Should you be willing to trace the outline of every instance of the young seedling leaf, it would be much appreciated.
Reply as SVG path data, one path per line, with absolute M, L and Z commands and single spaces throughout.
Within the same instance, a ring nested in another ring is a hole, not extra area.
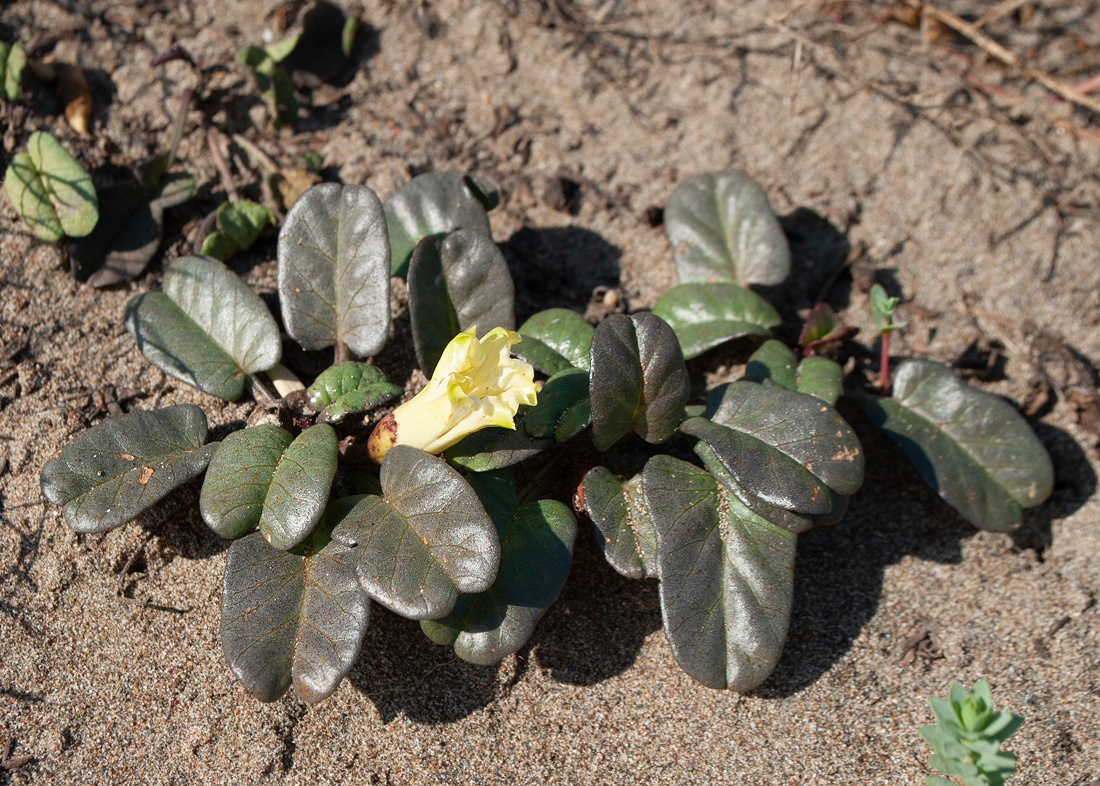
M 782 323 L 777 311 L 765 300 L 751 291 L 731 282 L 681 284 L 665 293 L 654 306 L 652 312 L 663 319 L 671 326 L 680 342 L 685 359 L 692 359 L 721 344 L 736 338 L 750 335 L 769 336 L 770 329 Z
M 656 315 L 643 312 L 629 317 L 621 314 L 612 315 L 598 326 L 592 342 L 590 390 L 593 442 L 598 450 L 605 451 L 632 430 L 648 442 L 661 443 L 670 438 L 679 426 L 689 394 L 688 376 L 680 346 L 672 329 Z
M 642 486 L 656 533 L 660 600 L 665 631 L 678 664 L 692 677 L 708 687 L 747 691 L 760 684 L 776 666 L 786 638 L 793 595 L 793 571 L 796 535 L 755 515 L 705 471 L 671 456 L 658 455 L 649 460 L 642 475 Z
M 223 537 L 240 538 L 257 527 L 273 548 L 282 551 L 292 548 L 305 540 L 324 514 L 336 468 L 337 438 L 331 426 L 319 424 L 301 433 L 296 439 L 278 426 L 260 425 L 235 432 L 226 438 L 212 460 L 200 498 L 200 511 L 206 523 Z
M 706 442 L 738 483 L 750 493 L 773 505 L 800 513 L 827 514 L 832 508 L 832 493 L 851 495 L 862 483 L 864 464 L 863 451 L 856 435 L 835 409 L 815 397 L 740 379 L 728 385 L 712 418 L 691 418 L 683 423 L 680 430 Z
M 495 243 L 486 236 L 474 230 L 460 229 L 445 236 L 426 237 L 417 245 L 408 267 L 408 289 L 409 311 L 416 354 L 421 369 L 429 371 L 435 368 L 446 346 L 458 333 L 476 326 L 479 338 L 495 327 L 515 329 L 514 286 L 505 258 Z
M 388 450 L 381 468 L 382 497 L 370 495 L 361 500 L 333 531 L 333 539 L 353 549 L 359 581 L 371 597 L 402 616 L 414 619 L 437 619 L 450 613 L 459 594 L 489 590 L 496 578 L 500 557 L 500 544 L 493 523 L 471 486 L 443 460 L 407 446 L 398 445 Z
M 894 398 L 871 401 L 864 407 L 869 418 L 903 449 L 924 480 L 967 520 L 979 528 L 1003 533 L 1017 528 L 1022 520 L 1022 509 L 1042 504 L 1050 494 L 1053 486 L 1053 469 L 1049 455 L 1026 421 L 1011 405 L 992 395 L 968 386 L 945 366 L 925 360 L 905 360 L 897 368 L 894 379 Z
M 840 366 L 827 358 L 809 357 L 799 362 L 793 351 L 781 342 L 769 339 L 750 357 L 746 369 L 746 378 L 758 382 L 770 382 L 787 389 L 811 395 L 824 401 L 831 406 L 835 404 L 843 390 L 842 370 Z
M 274 425 L 262 424 L 231 433 L 221 443 L 210 462 L 200 494 L 200 511 L 203 519 L 217 534 L 229 539 L 241 538 L 254 530 L 260 521 L 276 468 L 293 439 L 291 434 Z
M 764 191 L 748 174 L 740 170 L 729 170 L 718 174 L 702 174 L 686 180 L 673 193 L 664 212 L 664 222 L 674 253 L 680 283 L 732 280 L 744 286 L 752 284 L 773 285 L 784 282 L 790 270 L 790 251 L 786 239 Z
M 287 125 L 293 125 L 297 118 L 299 105 L 295 95 L 293 83 L 288 73 L 267 50 L 254 46 L 247 46 L 238 53 L 236 60 L 250 69 L 258 89 L 265 100 L 272 118 L 272 124 L 277 129 Z M 276 49 L 275 54 L 285 57 L 294 46 L 293 45 Z
M 768 503 L 747 491 L 725 467 L 715 452 L 706 442 L 698 441 L 693 447 L 695 453 L 703 462 L 704 467 L 724 488 L 736 497 L 755 514 L 773 524 L 796 534 L 806 531 L 819 522 L 828 513 L 820 517 L 802 514 Z M 833 500 L 848 498 L 833 494 Z
M 104 287 L 131 280 L 140 275 L 159 248 L 163 237 L 164 211 L 189 199 L 195 191 L 195 180 L 187 171 L 165 174 L 159 185 L 148 194 L 136 177 L 105 187 L 101 194 L 101 218 L 92 232 L 84 238 L 72 241 L 69 247 L 70 261 L 74 275 L 94 287 Z
M 1011 713 L 994 711 L 989 686 L 985 680 L 979 680 L 971 691 L 967 691 L 958 684 L 951 684 L 948 699 L 934 697 L 929 700 L 937 721 L 937 725 L 920 727 L 920 733 L 931 745 L 935 753 L 929 764 L 938 771 L 960 777 L 967 786 L 1003 786 L 1004 780 L 1016 770 L 1016 758 L 1014 754 L 1000 750 L 1000 746 L 1022 725 L 1024 719 Z M 954 786 L 953 781 L 926 777 L 926 783 L 936 784 L 937 780 Z
M 582 495 L 585 508 L 596 530 L 596 540 L 607 562 L 619 573 L 629 579 L 657 578 L 656 534 L 642 492 L 640 475 L 624 481 L 602 466 L 587 472 L 582 482 Z
M 368 411 L 402 394 L 403 390 L 400 386 L 390 383 L 382 371 L 376 367 L 363 363 L 351 361 L 331 367 L 322 373 L 307 390 L 308 402 L 312 408 L 319 411 L 318 423 L 338 423 L 350 414 Z
M 41 485 L 44 498 L 63 507 L 64 516 L 71 529 L 81 533 L 103 532 L 124 524 L 205 469 L 218 443 L 205 446 L 207 423 L 205 413 L 194 405 L 180 405 L 148 412 L 137 412 L 112 418 L 82 433 L 62 450 L 60 457 L 46 463 L 42 470 Z
M 354 566 L 355 560 L 349 549 L 331 540 L 324 527 L 318 527 L 306 544 L 293 551 L 279 551 L 266 542 L 259 531 L 233 542 L 228 550 L 222 595 L 221 638 L 225 657 L 233 673 L 249 693 L 264 703 L 277 700 L 293 685 L 300 698 L 313 705 L 332 694 L 357 661 L 369 620 L 370 600 L 359 585 Z
M 486 472 L 505 468 L 537 455 L 552 444 L 552 439 L 533 437 L 526 432 L 525 415 L 515 418 L 515 430 L 493 427 L 485 428 L 471 434 L 446 451 L 443 456 L 451 464 L 472 472 Z
M 830 305 L 821 301 L 814 306 L 805 323 L 800 334 L 799 344 L 805 356 L 813 356 L 818 353 L 831 351 L 845 340 L 857 334 L 859 327 L 843 325 Z
M 887 333 L 905 327 L 907 323 L 895 323 L 892 317 L 900 302 L 900 297 L 888 297 L 885 288 L 878 284 L 874 284 L 871 289 L 869 295 L 873 321 L 879 333 Z
M 216 212 L 216 224 L 218 229 L 203 240 L 202 254 L 224 262 L 236 254 L 248 249 L 256 240 L 265 228 L 276 224 L 276 218 L 270 210 L 262 205 L 248 200 L 220 204 Z
M 8 44 L 0 41 L 0 96 L 9 102 L 14 102 L 18 97 L 22 72 L 26 63 L 26 56 L 22 47 L 18 43 Z
M 390 324 L 389 287 L 389 244 L 382 207 L 373 191 L 364 186 L 326 183 L 314 187 L 300 197 L 287 214 L 278 242 L 279 291 L 284 322 L 288 333 L 306 349 L 321 349 L 341 341 L 360 357 L 376 355 L 385 343 Z
M 538 312 L 520 326 L 519 331 L 523 339 L 513 350 L 513 354 L 529 362 L 539 371 L 549 376 L 569 368 L 590 369 L 590 351 L 595 328 L 578 313 L 567 309 L 555 308 Z
M 91 233 L 99 218 L 97 195 L 90 177 L 84 169 L 61 145 L 55 138 L 46 132 L 38 131 L 29 137 L 27 152 L 15 154 L 5 173 L 5 187 L 14 208 L 38 237 L 47 242 L 55 242 L 66 236 L 81 237 Z
M 499 473 L 471 473 L 468 479 L 493 521 L 500 541 L 501 554 L 499 570 L 492 586 L 484 592 L 460 596 L 451 612 L 439 620 L 421 622 L 422 629 L 434 642 L 453 646 L 457 657 L 474 664 L 490 665 L 519 650 L 530 637 L 538 621 L 558 596 L 569 572 L 577 527 L 573 513 L 560 502 L 545 499 L 518 507 L 511 472 Z
M 568 368 L 553 375 L 538 394 L 537 404 L 528 411 L 525 420 L 526 433 L 533 437 L 554 437 L 557 442 L 565 442 L 588 426 L 591 421 L 591 408 L 589 398 L 589 373 L 583 369 Z
M 163 291 L 136 295 L 126 304 L 125 323 L 147 359 L 165 372 L 207 393 L 228 400 L 234 400 L 242 394 L 247 375 L 271 369 L 281 358 L 281 342 L 278 327 L 263 301 L 237 276 L 220 262 L 207 257 L 189 256 L 175 260 L 164 274 Z
M 392 262 L 390 270 L 393 276 L 405 277 L 414 248 L 426 237 L 448 233 L 461 228 L 476 230 L 487 237 L 491 237 L 491 230 L 485 207 L 465 183 L 468 176 L 481 193 L 496 193 L 495 186 L 481 178 L 456 172 L 434 172 L 419 175 L 399 189 L 384 204 Z

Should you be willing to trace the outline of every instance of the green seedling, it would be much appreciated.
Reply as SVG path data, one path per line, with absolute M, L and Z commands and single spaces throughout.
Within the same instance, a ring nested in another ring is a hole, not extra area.
M 1023 721 L 1021 717 L 1002 711 L 994 711 L 990 689 L 986 680 L 979 680 L 969 692 L 957 684 L 952 684 L 947 698 L 930 698 L 930 704 L 938 723 L 920 728 L 920 734 L 932 746 L 934 754 L 929 764 L 936 771 L 959 778 L 963 786 L 1002 786 L 1006 778 L 1016 770 L 1016 758 L 1014 754 L 1000 750 L 1001 745 L 1018 730 Z M 955 786 L 956 782 L 949 779 L 932 776 L 925 779 L 926 786 Z

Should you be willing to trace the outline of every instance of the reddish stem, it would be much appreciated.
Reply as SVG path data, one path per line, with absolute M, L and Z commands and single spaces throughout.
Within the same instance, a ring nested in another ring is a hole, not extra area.
M 882 332 L 881 337 L 880 372 L 880 394 L 886 396 L 889 385 L 889 332 Z

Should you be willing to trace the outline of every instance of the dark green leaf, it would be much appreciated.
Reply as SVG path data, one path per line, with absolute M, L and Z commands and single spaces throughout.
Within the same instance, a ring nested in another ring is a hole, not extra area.
M 490 665 L 519 650 L 531 635 L 537 622 L 557 597 L 568 575 L 577 528 L 574 516 L 563 503 L 550 500 L 536 501 L 517 508 L 514 485 L 508 473 L 471 473 L 468 479 L 492 517 L 500 542 L 501 552 L 500 565 L 495 583 L 485 592 L 460 596 L 453 610 L 445 617 L 435 621 L 422 621 L 421 626 L 430 638 L 440 644 L 453 645 L 458 657 L 475 664 Z
M 459 593 L 484 592 L 495 582 L 500 556 L 500 546 L 493 523 L 471 486 L 441 459 L 402 444 L 389 449 L 381 466 L 382 497 L 364 497 L 333 531 L 333 539 L 353 549 L 360 583 L 373 598 L 400 615 L 415 619 L 437 619 L 451 612 Z
M 102 532 L 124 524 L 205 469 L 217 444 L 204 446 L 207 433 L 206 415 L 194 405 L 180 405 L 149 412 L 137 412 L 113 418 L 81 434 L 63 449 L 60 457 L 45 464 L 41 477 L 42 493 L 49 502 L 62 505 L 66 521 L 72 529 L 80 533 Z
M 176 259 L 164 275 L 163 291 L 136 295 L 126 304 L 125 323 L 147 359 L 167 373 L 207 393 L 228 400 L 234 400 L 242 394 L 247 375 L 271 369 L 281 358 L 281 342 L 278 327 L 261 299 L 238 277 L 219 261 L 206 257 L 191 256 Z
M 338 423 L 350 414 L 368 411 L 403 393 L 402 388 L 389 382 L 383 372 L 375 366 L 352 361 L 331 367 L 322 373 L 307 390 L 309 405 L 320 412 L 318 421 L 324 423 Z
M 580 314 L 566 309 L 554 308 L 537 313 L 518 328 L 523 339 L 513 350 L 514 354 L 530 363 L 539 371 L 548 376 L 572 367 L 588 370 L 590 366 L 590 350 L 595 329 Z
M 595 467 L 586 474 L 582 483 L 583 504 L 596 530 L 597 542 L 606 560 L 620 574 L 632 579 L 657 578 L 656 538 L 641 486 L 641 475 L 624 482 L 604 467 Z
M 894 376 L 894 398 L 872 401 L 864 407 L 869 418 L 903 449 L 924 480 L 967 520 L 981 529 L 1003 532 L 1015 529 L 1022 521 L 1022 509 L 1042 504 L 1052 491 L 1053 469 L 1048 453 L 1021 415 L 1011 406 L 999 398 L 966 385 L 948 368 L 930 361 L 906 360 L 899 365 Z
M 689 394 L 688 376 L 679 344 L 671 328 L 657 316 L 643 312 L 629 317 L 618 314 L 611 316 L 599 325 L 592 340 L 590 394 L 592 412 L 593 442 L 598 450 L 604 451 L 632 430 L 649 442 L 660 443 L 671 437 L 680 423 Z
M 526 433 L 534 437 L 554 437 L 557 442 L 564 442 L 588 426 L 591 420 L 591 409 L 589 401 L 589 373 L 581 369 L 568 368 L 553 375 L 538 394 L 537 404 L 528 411 L 525 420 Z
M 747 691 L 760 684 L 776 666 L 786 638 L 791 612 L 796 535 L 759 518 L 704 471 L 684 461 L 661 455 L 651 458 L 642 474 L 642 486 L 656 533 L 660 599 L 665 631 L 678 664 L 693 678 L 710 687 Z
M 460 229 L 443 237 L 433 236 L 420 241 L 412 256 L 408 270 L 408 288 L 409 310 L 415 348 L 420 368 L 428 374 L 434 369 L 446 346 L 458 333 L 476 326 L 479 339 L 496 326 L 514 330 L 514 285 L 506 262 L 496 243 L 475 230 Z
M 435 172 L 419 175 L 395 192 L 384 204 L 392 260 L 391 275 L 404 277 L 414 249 L 425 237 L 448 233 L 461 228 L 475 230 L 491 238 L 491 230 L 486 210 L 479 198 L 465 184 L 466 175 L 458 172 Z M 497 191 L 492 184 L 477 176 L 469 176 L 483 195 Z
M 81 237 L 91 233 L 99 218 L 97 196 L 90 177 L 81 165 L 48 133 L 39 131 L 32 134 L 28 141 L 28 150 L 13 157 L 5 173 L 5 187 L 14 208 L 40 239 L 54 243 L 65 236 Z
M 289 334 L 306 349 L 323 349 L 340 340 L 362 358 L 376 355 L 385 343 L 390 323 L 389 288 L 389 245 L 382 208 L 373 191 L 363 186 L 326 183 L 313 187 L 298 198 L 288 213 L 278 242 L 279 290 L 283 317 Z
M 248 199 L 235 202 L 221 203 L 216 212 L 216 223 L 219 230 L 212 233 L 204 239 L 202 247 L 203 254 L 224 262 L 236 254 L 249 248 L 267 226 L 276 224 L 275 216 L 269 209 Z
M 664 222 L 675 256 L 680 283 L 732 280 L 742 285 L 757 284 L 772 285 L 782 283 L 790 271 L 790 252 L 786 239 L 764 191 L 748 174 L 740 170 L 729 170 L 721 173 L 698 175 L 687 180 L 674 191 L 664 212 Z
M 652 312 L 666 321 L 673 329 L 679 339 L 685 359 L 691 359 L 727 341 L 749 335 L 768 336 L 771 328 L 782 324 L 778 312 L 765 300 L 751 291 L 731 282 L 681 284 L 665 293 L 653 307 Z
M 511 466 L 534 456 L 546 449 L 553 442 L 548 438 L 536 438 L 529 435 L 526 430 L 524 416 L 518 416 L 515 420 L 516 430 L 493 427 L 482 429 L 466 437 L 443 454 L 445 459 L 454 465 L 473 472 L 486 472 Z
M 104 287 L 133 279 L 140 274 L 159 249 L 163 236 L 164 210 L 188 200 L 195 190 L 195 181 L 187 171 L 165 175 L 159 187 L 147 195 L 136 178 L 116 183 L 101 190 L 101 219 L 88 237 L 70 242 L 70 260 L 74 275 L 94 287 Z
M 0 96 L 10 102 L 14 102 L 18 97 L 22 72 L 26 63 L 26 56 L 24 50 L 18 43 L 9 44 L 0 41 Z
M 768 503 L 747 491 L 724 466 L 712 448 L 706 442 L 698 441 L 693 448 L 696 454 L 703 462 L 705 468 L 725 489 L 735 496 L 754 513 L 773 524 L 796 534 L 806 531 L 817 523 L 835 523 L 826 520 L 829 515 L 815 516 L 797 513 Z M 834 509 L 840 503 L 846 508 L 847 497 L 833 495 Z
M 347 548 L 329 540 L 327 532 L 320 526 L 304 547 L 288 553 L 272 548 L 258 532 L 233 542 L 228 550 L 222 596 L 221 638 L 227 663 L 248 692 L 263 702 L 278 700 L 292 684 L 300 698 L 313 705 L 332 694 L 357 661 L 369 619 L 370 599 L 359 586 L 351 553 Z
M 200 511 L 203 519 L 214 531 L 225 538 L 234 539 L 242 537 L 255 529 L 261 518 L 275 469 L 293 440 L 292 435 L 277 426 L 264 424 L 231 433 L 221 443 L 210 462 L 203 484 L 200 500 Z
M 281 551 L 293 548 L 306 539 L 324 514 L 337 465 L 338 440 L 332 427 L 326 424 L 317 424 L 303 431 L 284 452 L 274 470 L 258 524 L 261 532 L 272 546 Z
M 744 489 L 768 503 L 800 513 L 825 514 L 832 508 L 832 492 L 850 495 L 862 484 L 864 461 L 862 448 L 852 429 L 832 407 L 813 397 L 740 379 L 728 385 L 712 419 L 694 418 L 685 421 L 681 429 L 711 445 L 723 465 Z
M 811 356 L 798 362 L 794 352 L 779 341 L 769 339 L 750 358 L 746 368 L 746 378 L 761 382 L 768 380 L 784 388 L 807 394 L 822 400 L 833 406 L 843 391 L 842 369 L 837 363 L 826 358 Z

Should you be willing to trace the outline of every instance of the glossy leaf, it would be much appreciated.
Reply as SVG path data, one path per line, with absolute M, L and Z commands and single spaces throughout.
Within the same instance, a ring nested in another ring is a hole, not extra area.
M 276 224 L 276 218 L 270 210 L 262 205 L 248 200 L 223 203 L 217 208 L 216 215 L 217 230 L 206 237 L 202 245 L 202 254 L 209 256 L 224 262 L 236 254 L 248 249 L 256 240 L 265 228 Z
M 404 390 L 399 386 L 391 383 L 379 368 L 363 363 L 351 361 L 331 367 L 322 373 L 307 390 L 308 401 L 312 408 L 319 411 L 318 423 L 340 423 L 347 415 L 368 411 L 402 394 Z
M 537 404 L 528 411 L 525 420 L 526 433 L 534 437 L 554 437 L 557 442 L 565 442 L 588 426 L 591 420 L 591 408 L 589 400 L 589 374 L 581 369 L 569 368 L 553 375 L 538 394 Z
M 125 323 L 147 359 L 167 373 L 207 393 L 228 400 L 234 400 L 242 394 L 247 375 L 271 369 L 281 358 L 281 341 L 278 327 L 261 298 L 221 262 L 207 257 L 190 256 L 178 259 L 170 265 L 164 276 L 163 291 L 136 295 L 126 304 Z
M 248 692 L 261 701 L 274 702 L 293 685 L 298 696 L 313 705 L 332 694 L 357 661 L 369 620 L 370 604 L 368 595 L 360 588 L 350 550 L 330 540 L 324 528 L 319 527 L 305 545 L 293 551 L 277 551 L 257 532 L 233 542 L 228 550 L 222 594 L 221 640 L 226 659 L 234 674 Z
M 652 312 L 663 319 L 672 327 L 680 342 L 685 359 L 691 359 L 729 340 L 750 335 L 768 336 L 771 328 L 782 323 L 777 311 L 765 300 L 751 291 L 731 282 L 681 284 L 665 293 L 654 306 Z
M 436 619 L 450 613 L 459 594 L 487 591 L 496 578 L 500 557 L 500 546 L 492 520 L 486 513 L 476 493 L 457 472 L 440 459 L 408 446 L 398 445 L 388 450 L 381 468 L 382 497 L 370 495 L 361 500 L 333 531 L 333 539 L 353 549 L 359 581 L 370 596 L 400 615 L 415 619 Z
M 632 579 L 657 578 L 656 536 L 643 494 L 640 475 L 624 481 L 603 467 L 595 467 L 586 474 L 582 482 L 582 495 L 585 508 L 596 530 L 596 540 L 606 560 L 620 574 Z
M 665 631 L 678 664 L 694 679 L 710 687 L 747 691 L 760 684 L 776 667 L 787 635 L 792 601 L 796 535 L 773 525 L 753 513 L 705 471 L 678 459 L 661 455 L 649 460 L 642 476 L 642 485 L 656 532 L 660 600 Z
M 832 360 L 815 356 L 808 357 L 799 362 L 794 352 L 781 342 L 769 339 L 749 359 L 746 369 L 746 377 L 755 381 L 768 380 L 784 388 L 807 394 L 823 400 L 831 406 L 835 404 L 843 390 L 842 368 Z
M 210 462 L 203 484 L 200 500 L 200 510 L 203 520 L 222 537 L 233 539 L 240 538 L 254 530 L 260 521 L 276 467 L 293 440 L 292 434 L 274 425 L 264 424 L 233 432 L 222 441 Z
M 55 242 L 66 236 L 81 237 L 91 233 L 99 218 L 97 195 L 90 177 L 81 165 L 49 133 L 38 131 L 29 136 L 27 152 L 14 155 L 4 176 L 5 187 L 14 208 L 37 236 L 47 242 Z
M 448 233 L 461 228 L 471 229 L 491 238 L 491 230 L 485 207 L 465 183 L 467 176 L 457 172 L 433 172 L 419 175 L 396 191 L 385 203 L 384 207 L 392 260 L 390 270 L 392 275 L 404 277 L 414 250 L 423 238 Z M 497 192 L 492 184 L 476 176 L 469 177 L 482 194 Z
M 1022 416 L 1010 405 L 999 398 L 966 385 L 948 368 L 930 361 L 905 360 L 894 373 L 894 398 L 869 402 L 864 408 L 869 418 L 903 449 L 924 480 L 967 520 L 981 529 L 1002 532 L 1014 530 L 1022 521 L 1022 509 L 1042 504 L 1050 494 L 1053 486 L 1053 469 L 1049 455 Z
M 263 511 L 258 523 L 260 531 L 268 542 L 277 550 L 287 550 L 296 546 L 307 538 L 324 514 L 337 465 L 338 440 L 332 427 L 326 424 L 317 424 L 302 432 L 283 453 L 276 467 L 264 502 Z
M 18 97 L 22 72 L 26 63 L 26 55 L 22 47 L 17 43 L 10 44 L 0 41 L 0 97 L 9 102 L 14 102 Z
M 517 416 L 515 430 L 493 427 L 482 429 L 466 437 L 443 453 L 444 458 L 451 464 L 473 472 L 486 472 L 505 468 L 535 456 L 553 444 L 551 439 L 530 436 L 526 430 L 525 416 Z
M 674 191 L 664 211 L 664 222 L 674 253 L 680 283 L 733 280 L 745 287 L 751 284 L 774 285 L 784 282 L 790 270 L 790 251 L 781 227 L 762 188 L 744 171 L 734 169 L 716 174 L 703 174 L 688 179 Z
M 712 418 L 691 418 L 683 423 L 681 430 L 708 443 L 730 474 L 750 493 L 773 505 L 800 513 L 825 514 L 832 508 L 832 492 L 847 495 L 854 493 L 862 483 L 864 463 L 862 447 L 852 429 L 832 407 L 813 397 L 740 379 L 728 385 Z
M 486 236 L 473 230 L 460 229 L 445 236 L 429 236 L 419 243 L 411 258 L 408 271 L 408 289 L 409 311 L 416 354 L 420 368 L 428 372 L 435 368 L 446 346 L 458 333 L 476 326 L 479 339 L 495 327 L 515 329 L 514 286 L 505 258 L 495 243 Z
M 581 314 L 567 309 L 555 308 L 538 312 L 520 326 L 519 331 L 523 339 L 512 352 L 530 363 L 539 371 L 549 376 L 569 368 L 590 369 L 590 351 L 595 329 Z
M 826 520 L 828 513 L 817 516 L 797 513 L 769 503 L 748 492 L 724 466 L 712 448 L 706 442 L 698 441 L 693 447 L 695 453 L 701 459 L 706 470 L 728 491 L 735 496 L 754 513 L 773 524 L 796 534 L 806 531 L 817 523 L 834 523 Z M 847 497 L 833 494 L 834 508 L 841 504 L 845 509 Z M 845 501 L 838 504 L 838 500 Z
M 590 388 L 593 442 L 598 450 L 605 451 L 632 430 L 649 442 L 660 443 L 671 437 L 680 423 L 689 393 L 688 375 L 679 344 L 671 328 L 657 316 L 643 312 L 632 316 L 612 315 L 598 326 L 592 342 Z
M 539 620 L 558 596 L 570 569 L 577 526 L 572 512 L 561 502 L 542 500 L 518 506 L 511 472 L 471 474 L 468 478 L 496 526 L 501 550 L 500 565 L 495 583 L 485 592 L 460 596 L 453 610 L 443 619 L 421 622 L 422 629 L 435 642 L 452 646 L 460 659 L 480 665 L 492 664 L 517 651 L 527 642 Z
M 205 469 L 217 444 L 204 446 L 207 434 L 206 416 L 197 406 L 179 405 L 149 412 L 136 412 L 112 418 L 80 434 L 62 450 L 60 457 L 46 463 L 42 470 L 41 485 L 44 498 L 63 507 L 64 516 L 71 529 L 81 533 L 103 532 L 124 524 Z
M 195 180 L 187 171 L 166 174 L 158 187 L 147 194 L 138 180 L 134 178 L 107 186 L 101 192 L 101 218 L 92 232 L 84 238 L 72 241 L 69 247 L 73 275 L 94 287 L 104 287 L 131 280 L 140 275 L 158 250 L 163 238 L 164 210 L 189 200 L 195 189 Z
M 390 323 L 389 288 L 389 245 L 382 208 L 373 191 L 363 186 L 327 183 L 313 187 L 296 201 L 288 213 L 278 243 L 279 289 L 283 318 L 289 334 L 306 349 L 323 349 L 341 340 L 360 357 L 376 355 L 385 343 Z

